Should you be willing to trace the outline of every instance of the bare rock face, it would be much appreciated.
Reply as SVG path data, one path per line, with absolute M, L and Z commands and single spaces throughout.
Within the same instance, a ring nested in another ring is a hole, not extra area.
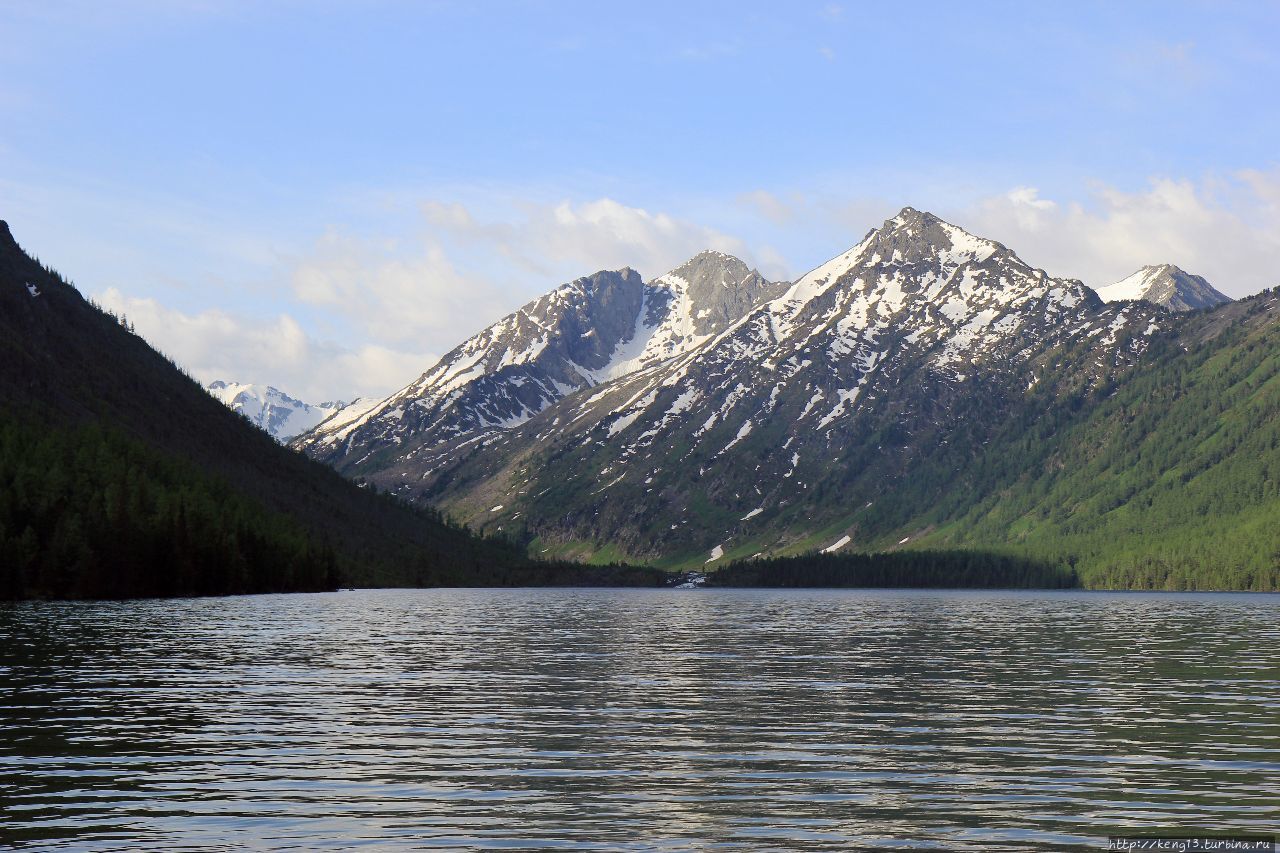
M 788 284 L 784 282 L 770 282 L 736 257 L 715 251 L 705 251 L 653 282 L 669 290 L 677 298 L 682 296 L 688 300 L 688 317 L 694 335 L 705 337 L 723 330 L 769 298 L 779 295 Z

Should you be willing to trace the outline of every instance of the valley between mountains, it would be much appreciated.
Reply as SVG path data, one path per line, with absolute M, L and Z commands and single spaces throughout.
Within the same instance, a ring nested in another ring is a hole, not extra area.
M 385 399 L 348 405 L 291 443 L 345 475 L 411 502 L 435 505 L 473 529 L 518 543 L 533 556 L 714 570 L 736 560 L 800 554 L 963 548 L 1060 565 L 1087 585 L 1147 588 L 1274 588 L 1280 584 L 1280 378 L 1280 313 L 1271 291 L 1233 303 L 1204 280 L 1170 265 L 1150 266 L 1100 291 L 1030 266 L 1007 247 L 907 207 L 847 251 L 792 282 L 771 282 L 732 256 L 708 251 L 650 282 L 633 270 L 602 271 L 561 286 L 463 342 L 410 385 Z

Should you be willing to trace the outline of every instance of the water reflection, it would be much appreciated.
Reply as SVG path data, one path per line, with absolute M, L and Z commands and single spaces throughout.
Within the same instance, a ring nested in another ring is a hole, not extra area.
M 0 609 L 0 838 L 11 844 L 84 848 L 385 847 L 741 848 L 1094 849 L 1105 834 L 1149 830 L 1270 832 L 1280 809 L 1280 596 L 854 591 L 750 591 L 432 590 L 148 602 L 15 605 Z

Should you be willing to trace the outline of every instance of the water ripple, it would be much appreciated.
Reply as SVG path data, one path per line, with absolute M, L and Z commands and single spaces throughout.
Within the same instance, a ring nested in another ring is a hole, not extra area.
M 1105 835 L 1142 831 L 1272 833 L 1280 803 L 1280 596 L 886 591 L 754 591 L 428 590 L 113 603 L 18 604 L 0 608 L 0 841 L 22 849 L 709 849 L 826 849 L 1023 850 L 1099 849 Z

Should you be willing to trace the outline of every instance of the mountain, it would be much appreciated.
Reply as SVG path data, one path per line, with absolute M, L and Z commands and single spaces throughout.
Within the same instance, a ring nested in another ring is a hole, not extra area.
M 218 400 L 282 442 L 312 429 L 348 404 L 340 401 L 309 404 L 298 400 L 271 386 L 235 383 L 219 380 L 206 385 L 207 390 Z
M 576 567 L 533 563 L 508 543 L 478 538 L 431 510 L 414 508 L 355 485 L 325 467 L 283 447 L 216 400 L 116 318 L 86 301 L 74 287 L 22 251 L 4 223 L 0 223 L 0 597 L 116 597 L 328 589 L 340 584 L 387 585 L 604 582 L 623 576 L 621 572 L 590 574 Z M 636 582 L 653 582 L 652 575 L 626 576 Z
M 1212 307 L 1232 300 L 1216 290 L 1203 277 L 1191 274 L 1170 263 L 1153 266 L 1146 266 L 1122 280 L 1098 290 L 1098 295 L 1106 302 L 1130 300 L 1143 300 L 1166 307 L 1171 311 L 1180 312 Z
M 605 560 L 623 557 L 671 565 L 718 565 L 736 557 L 865 547 L 865 520 L 880 502 L 912 494 L 921 506 L 942 498 L 1011 414 L 1026 405 L 1079 407 L 1139 360 L 1170 315 L 1147 302 L 1107 305 L 1079 281 L 1052 278 L 995 241 L 978 238 L 930 214 L 906 208 L 851 248 L 691 347 L 550 403 L 534 416 L 471 446 L 431 457 L 398 451 L 367 459 L 359 473 L 406 499 L 439 503 L 477 528 L 526 538 L 536 553 Z M 929 480 L 916 476 L 927 465 Z
M 978 457 L 972 460 L 946 498 L 926 506 L 916 501 L 886 502 L 877 524 L 883 534 L 868 547 L 886 547 L 903 531 L 919 532 L 912 545 L 924 549 L 990 548 L 1065 564 L 1087 585 L 1107 588 L 1280 590 L 1280 398 L 1280 292 L 1271 290 L 1206 311 L 1183 314 L 1153 339 L 1140 361 L 1079 406 L 1030 405 L 1012 414 Z M 936 472 L 922 468 L 917 475 L 927 478 Z
M 733 256 L 707 251 L 648 284 L 632 269 L 599 272 L 559 287 L 465 341 L 409 386 L 359 412 L 334 418 L 296 440 L 294 446 L 352 476 L 385 467 L 392 459 L 414 458 L 416 469 L 428 470 L 451 457 L 529 420 L 566 396 L 672 359 L 697 348 L 763 300 L 780 292 L 786 284 L 770 282 Z

